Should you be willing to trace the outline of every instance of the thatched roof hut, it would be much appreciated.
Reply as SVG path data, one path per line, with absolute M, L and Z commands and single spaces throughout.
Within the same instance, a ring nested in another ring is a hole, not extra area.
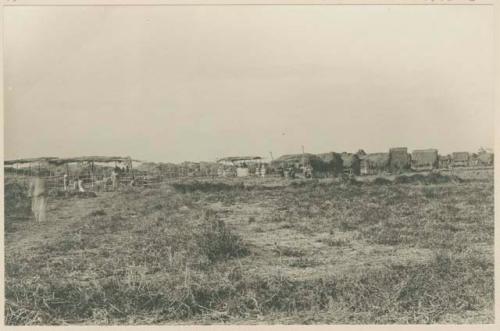
M 302 170 L 306 167 L 312 169 L 313 174 L 324 173 L 331 173 L 332 171 L 330 165 L 322 160 L 319 156 L 313 154 L 305 153 L 303 154 L 298 154 L 284 155 L 275 160 L 270 163 L 269 168 L 271 172 L 275 172 L 281 169 L 293 168 L 297 170 L 302 169 Z
M 492 166 L 494 162 L 494 154 L 492 153 L 487 152 L 483 152 L 478 154 L 477 155 L 474 159 L 475 163 L 475 165 L 480 166 Z
M 389 170 L 390 160 L 389 153 L 370 153 L 363 157 L 360 161 L 360 168 L 361 174 L 367 175 L 372 174 L 376 174 L 384 172 Z
M 360 149 L 355 153 L 360 159 L 366 156 L 367 154 L 363 149 Z
M 477 155 L 480 162 L 484 165 L 493 165 L 494 161 L 494 154 L 492 153 L 481 153 Z
M 423 150 L 413 150 L 411 157 L 412 168 L 416 170 L 427 170 L 434 169 L 438 167 L 438 153 L 437 149 L 427 149 Z
M 411 164 L 411 156 L 409 155 L 406 147 L 398 147 L 396 148 L 390 148 L 389 152 L 390 162 L 389 160 L 390 166 L 390 170 L 393 172 L 398 172 L 406 170 L 410 168 Z
M 356 154 L 348 153 L 345 152 L 341 154 L 341 157 L 343 162 L 343 166 L 344 172 L 350 173 L 354 175 L 360 175 L 360 159 Z
M 340 154 L 338 153 L 332 152 L 328 152 L 330 153 L 325 153 L 317 154 L 318 157 L 329 166 L 330 170 L 334 175 L 338 175 L 342 173 L 343 171 L 343 160 Z
M 438 155 L 439 167 L 440 168 L 447 168 L 450 166 L 452 159 L 451 155 Z
M 200 171 L 205 175 L 215 176 L 218 174 L 218 170 L 220 166 L 220 165 L 214 162 L 200 162 L 199 167 L 200 165 Z
M 452 155 L 452 161 L 454 166 L 468 166 L 469 164 L 470 156 L 468 152 L 453 152 Z

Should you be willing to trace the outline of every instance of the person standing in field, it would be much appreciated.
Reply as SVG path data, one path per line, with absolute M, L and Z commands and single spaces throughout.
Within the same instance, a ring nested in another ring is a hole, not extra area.
M 116 190 L 118 185 L 118 173 L 116 169 L 116 166 L 114 170 L 113 170 L 111 175 L 112 183 L 113 190 Z
M 37 222 L 44 222 L 46 216 L 47 194 L 45 179 L 38 176 L 31 181 L 29 191 L 29 195 L 32 199 L 32 211 Z
M 65 173 L 63 177 L 64 185 L 64 191 L 67 191 L 68 189 L 68 175 L 66 174 Z
M 80 178 L 79 177 L 77 182 L 78 184 L 78 188 L 79 192 L 85 192 L 84 188 L 83 187 L 83 180 Z

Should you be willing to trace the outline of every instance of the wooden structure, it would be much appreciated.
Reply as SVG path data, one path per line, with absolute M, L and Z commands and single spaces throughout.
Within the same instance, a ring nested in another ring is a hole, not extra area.
M 222 165 L 231 166 L 247 166 L 251 164 L 258 164 L 262 163 L 263 158 L 259 156 L 242 156 L 240 157 L 226 157 L 218 159 L 217 162 L 218 163 Z
M 261 168 L 264 166 L 263 162 L 263 158 L 259 156 L 239 156 L 235 157 L 227 157 L 221 158 L 216 161 L 219 166 L 218 175 L 224 177 L 245 177 L 253 175 L 258 175 L 262 176 Z
M 20 175 L 29 176 L 38 175 L 47 176 L 51 176 L 51 172 L 48 166 L 49 160 L 58 159 L 54 157 L 41 157 L 37 158 L 28 158 L 12 160 L 8 160 L 4 161 L 4 168 L 6 173 L 12 173 L 16 176 L 22 176 Z
M 104 167 L 97 167 L 96 164 L 103 163 L 107 164 L 114 163 L 115 167 L 122 164 L 121 172 L 123 172 L 122 180 L 127 181 L 134 179 L 133 168 L 133 161 L 140 162 L 129 157 L 87 156 L 81 157 L 66 158 L 48 157 L 12 160 L 4 161 L 4 165 L 17 175 L 31 176 L 35 175 L 45 177 L 48 181 L 50 188 L 62 188 L 64 179 L 75 182 L 77 177 L 82 180 L 84 184 L 90 184 L 90 188 L 94 187 L 95 182 L 99 179 L 110 175 L 104 173 Z M 112 172 L 110 167 L 108 172 Z

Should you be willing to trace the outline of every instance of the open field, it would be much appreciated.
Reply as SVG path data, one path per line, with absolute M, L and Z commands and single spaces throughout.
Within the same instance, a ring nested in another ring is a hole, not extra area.
M 29 216 L 30 202 L 12 178 L 6 178 L 5 256 L 6 262 L 6 323 L 11 325 L 26 324 L 146 324 L 176 323 L 183 324 L 232 323 L 236 324 L 387 323 L 492 323 L 494 300 L 493 272 L 494 216 L 493 171 L 489 169 L 415 177 L 367 178 L 358 181 L 336 180 L 229 179 L 206 181 L 177 181 L 154 188 L 124 188 L 120 191 L 98 193 L 96 197 L 50 197 L 47 223 L 35 224 Z

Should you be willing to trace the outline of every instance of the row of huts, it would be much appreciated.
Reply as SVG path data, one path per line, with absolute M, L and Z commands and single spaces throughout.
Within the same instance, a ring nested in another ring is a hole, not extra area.
M 445 155 L 440 155 L 437 149 L 429 149 L 413 150 L 410 154 L 406 148 L 402 147 L 400 148 L 391 148 L 388 153 L 375 153 L 360 156 L 360 174 L 375 174 L 381 171 L 386 171 L 392 173 L 404 172 L 409 170 L 420 171 L 439 169 L 447 169 L 461 167 L 493 166 L 493 153 L 482 151 L 478 153 L 460 152 L 455 152 Z
M 409 171 L 427 171 L 437 169 L 447 169 L 459 167 L 493 166 L 493 153 L 482 150 L 478 153 L 460 152 L 455 152 L 448 155 L 440 155 L 437 149 L 431 149 L 413 150 L 410 154 L 405 146 L 404 147 L 390 148 L 388 152 L 382 153 L 372 153 L 368 154 L 361 150 L 355 153 L 339 153 L 333 152 L 317 154 L 304 153 L 300 154 L 284 155 L 268 163 L 264 162 L 262 158 L 257 156 L 249 157 L 230 157 L 220 159 L 216 162 L 220 165 L 218 176 L 237 176 L 242 177 L 252 175 L 278 174 L 286 176 L 292 173 L 308 177 L 325 177 L 338 175 L 343 173 L 355 175 L 371 175 L 385 173 L 401 173 Z
M 69 158 L 47 158 L 13 160 L 4 162 L 6 173 L 21 174 L 29 176 L 36 173 L 52 177 L 61 177 L 65 174 L 75 177 L 82 178 L 90 183 L 110 176 L 111 170 L 119 168 L 124 173 L 123 177 L 140 178 L 144 176 L 155 176 L 159 178 L 200 177 L 237 177 L 278 175 L 282 176 L 325 177 L 337 176 L 341 174 L 362 175 L 373 175 L 387 173 L 401 173 L 409 171 L 421 171 L 437 169 L 450 169 L 460 167 L 488 167 L 493 166 L 493 153 L 481 149 L 478 153 L 457 152 L 446 155 L 440 155 L 437 149 L 414 150 L 410 154 L 407 148 L 403 147 L 391 148 L 386 153 L 367 153 L 362 150 L 352 153 L 345 152 L 341 153 L 332 152 L 316 154 L 307 153 L 284 155 L 269 162 L 258 156 L 227 157 L 219 159 L 215 162 L 184 162 L 180 164 L 166 163 L 150 163 L 133 160 L 129 157 L 104 157 L 100 156 Z M 132 167 L 134 161 L 136 165 Z

